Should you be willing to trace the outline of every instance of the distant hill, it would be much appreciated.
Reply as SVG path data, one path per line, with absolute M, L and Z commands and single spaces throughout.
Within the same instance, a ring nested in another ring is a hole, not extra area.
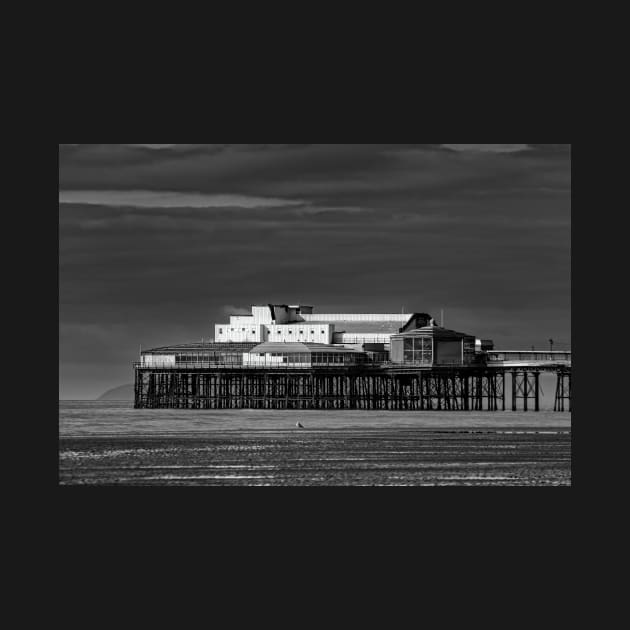
M 120 386 L 109 390 L 102 394 L 97 400 L 128 401 L 134 401 L 134 383 Z

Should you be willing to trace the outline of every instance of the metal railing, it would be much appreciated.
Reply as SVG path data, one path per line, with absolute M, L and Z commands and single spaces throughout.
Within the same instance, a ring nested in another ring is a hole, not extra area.
M 134 362 L 132 366 L 136 369 L 176 370 L 197 369 L 231 369 L 266 370 L 271 369 L 286 370 L 322 368 L 374 367 L 381 367 L 384 363 L 368 362 L 330 362 L 316 362 L 308 364 L 302 363 L 254 363 L 250 364 L 239 362 L 198 362 L 158 363 L 144 364 L 140 362 Z
M 492 351 L 487 353 L 487 358 L 488 362 L 509 362 L 513 361 L 530 362 L 546 362 L 571 361 L 571 351 Z
M 159 370 L 296 370 L 359 368 L 366 369 L 400 368 L 419 369 L 452 368 L 482 367 L 488 365 L 521 362 L 521 363 L 556 364 L 571 363 L 571 352 L 561 351 L 546 352 L 518 351 L 499 352 L 495 351 L 488 353 L 480 360 L 464 363 L 459 362 L 445 363 L 406 362 L 400 363 L 395 363 L 390 360 L 386 361 L 354 361 L 350 362 L 329 361 L 318 361 L 310 363 L 299 362 L 291 363 L 266 362 L 246 363 L 239 361 L 211 361 L 169 362 L 133 363 L 134 369 Z
M 391 361 L 385 361 L 375 362 L 367 361 L 365 362 L 343 363 L 334 362 L 305 364 L 301 363 L 263 363 L 249 364 L 225 362 L 199 362 L 152 364 L 133 363 L 134 369 L 159 370 L 262 370 L 288 371 L 322 369 L 332 369 L 359 368 L 368 370 L 390 368 L 403 369 L 422 369 L 479 367 L 477 363 L 464 364 L 460 363 L 442 363 L 438 364 L 422 363 L 395 363 Z

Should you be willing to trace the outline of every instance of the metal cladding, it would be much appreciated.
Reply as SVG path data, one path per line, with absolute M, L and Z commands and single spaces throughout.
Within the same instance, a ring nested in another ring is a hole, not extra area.
M 298 343 L 299 342 L 285 343 L 266 342 L 251 349 L 249 354 L 282 353 L 286 354 L 293 353 L 330 353 L 361 354 L 357 351 L 352 349 L 337 346 L 322 344 Z
M 256 343 L 232 343 L 199 342 L 193 343 L 167 346 L 151 349 L 146 349 L 142 351 L 141 355 L 156 354 L 163 354 L 186 353 L 194 354 L 203 353 L 244 351 L 246 352 L 255 347 Z

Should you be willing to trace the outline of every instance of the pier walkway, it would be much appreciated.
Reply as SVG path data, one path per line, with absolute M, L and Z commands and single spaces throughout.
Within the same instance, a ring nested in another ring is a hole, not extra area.
M 487 353 L 487 366 L 492 367 L 519 368 L 527 368 L 554 371 L 559 368 L 566 367 L 571 368 L 571 351 L 527 351 L 517 350 L 515 351 L 492 351 Z

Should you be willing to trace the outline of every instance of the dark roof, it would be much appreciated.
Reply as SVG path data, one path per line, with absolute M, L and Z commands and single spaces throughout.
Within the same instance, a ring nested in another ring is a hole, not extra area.
M 428 326 L 432 318 L 430 314 L 426 313 L 414 313 L 407 322 L 401 328 L 402 332 L 406 332 L 409 330 L 417 329 L 423 327 Z
M 414 336 L 433 336 L 445 338 L 446 337 L 456 338 L 473 337 L 472 335 L 455 331 L 437 326 L 428 326 L 423 328 L 407 331 L 395 336 L 396 338 Z
M 224 352 L 246 352 L 258 344 L 254 343 L 221 343 L 207 342 L 205 343 L 198 342 L 194 343 L 169 346 L 143 350 L 141 354 L 162 354 L 185 353 L 201 353 Z

